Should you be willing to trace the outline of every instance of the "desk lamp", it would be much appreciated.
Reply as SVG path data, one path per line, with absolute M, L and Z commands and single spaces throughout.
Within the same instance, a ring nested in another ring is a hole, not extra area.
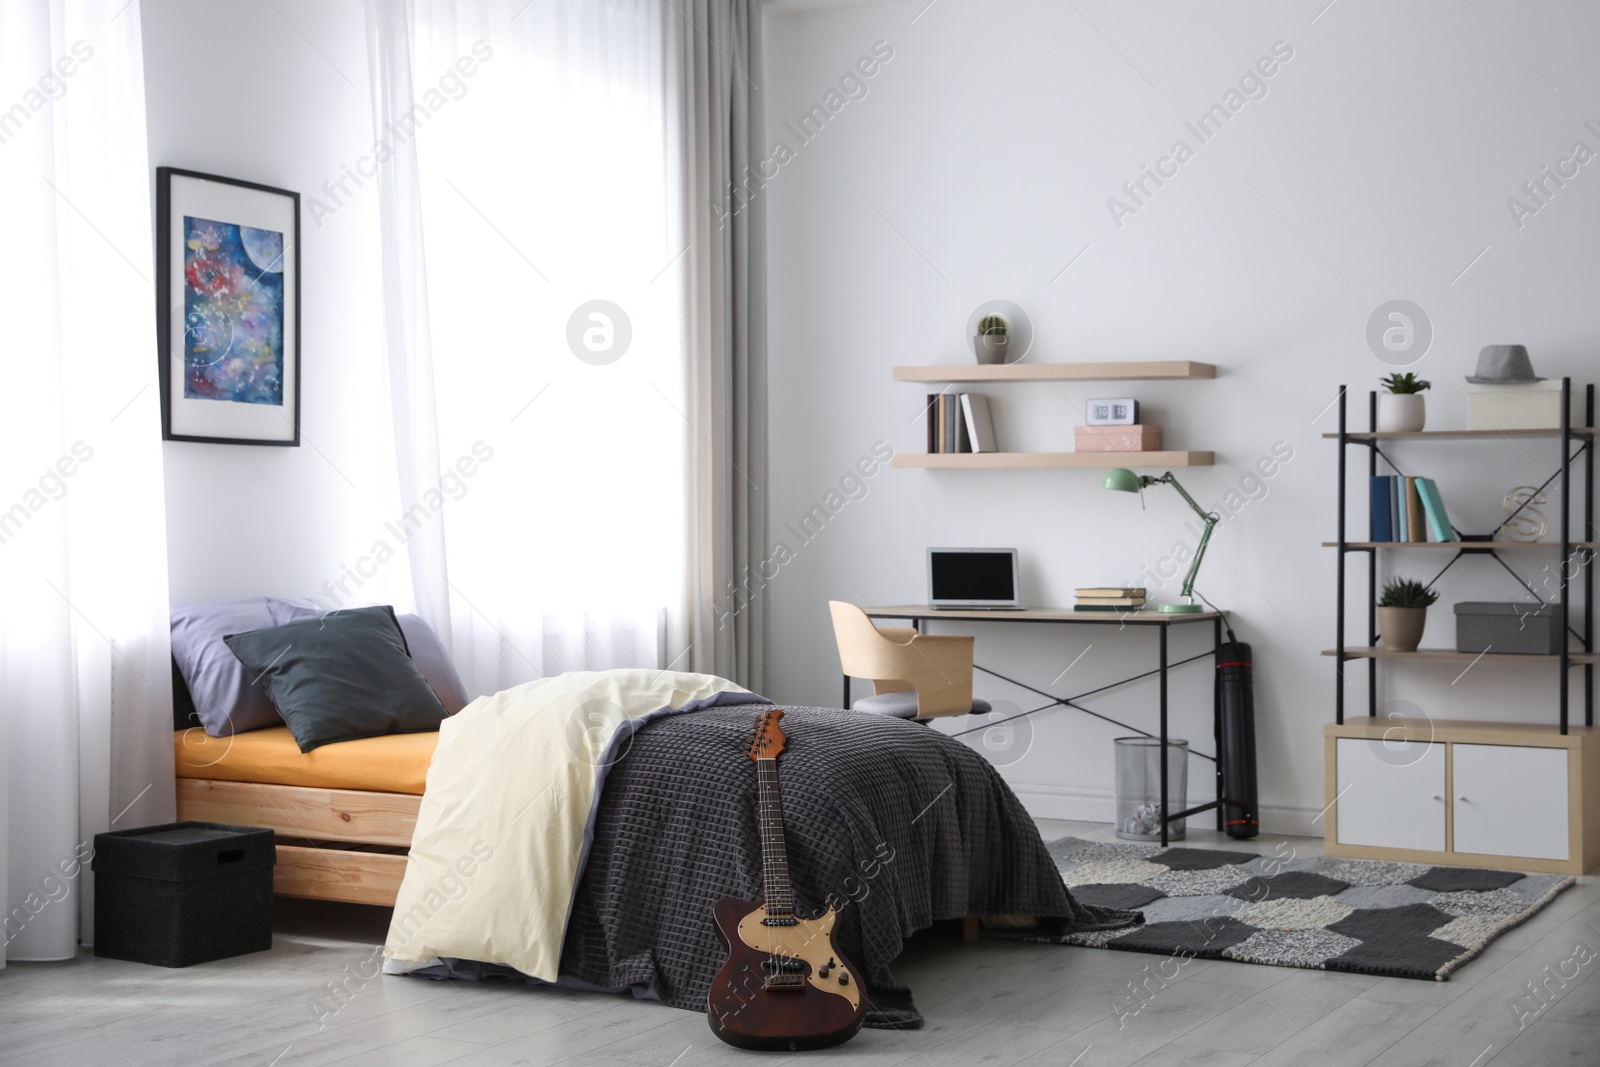
M 1187 493 L 1170 472 L 1157 476 L 1140 475 L 1126 468 L 1110 470 L 1103 482 L 1103 488 L 1110 490 L 1142 493 L 1144 487 L 1159 484 L 1170 484 L 1203 520 L 1204 528 L 1181 589 L 1181 595 L 1186 602 L 1161 604 L 1158 610 L 1162 613 L 1198 613 L 1206 609 L 1195 601 L 1193 588 L 1208 542 L 1220 516 L 1206 511 Z

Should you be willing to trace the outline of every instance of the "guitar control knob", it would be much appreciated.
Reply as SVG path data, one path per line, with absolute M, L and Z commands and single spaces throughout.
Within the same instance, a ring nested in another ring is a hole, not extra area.
M 841 985 L 849 985 L 849 976 L 847 971 L 841 970 L 838 977 L 838 983 Z
M 819 977 L 825 979 L 828 977 L 830 969 L 828 965 L 823 965 L 819 970 Z

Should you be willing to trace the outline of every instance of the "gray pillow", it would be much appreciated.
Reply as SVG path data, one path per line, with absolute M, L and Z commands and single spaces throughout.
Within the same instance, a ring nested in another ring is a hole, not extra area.
M 263 686 L 252 682 L 253 677 L 224 643 L 225 635 L 273 626 L 266 598 L 257 597 L 221 603 L 178 605 L 171 610 L 171 642 L 173 658 L 190 693 L 200 725 L 210 736 L 222 736 L 283 723 Z
M 385 734 L 436 730 L 447 712 L 412 660 L 391 607 L 347 609 L 268 629 L 227 636 L 225 642 L 244 666 L 261 681 L 303 753 L 325 744 Z
M 450 715 L 457 713 L 469 702 L 465 686 L 451 659 L 431 627 L 416 614 L 397 615 L 397 620 L 413 660 Z M 266 600 L 273 626 L 323 615 L 320 609 L 268 596 Z

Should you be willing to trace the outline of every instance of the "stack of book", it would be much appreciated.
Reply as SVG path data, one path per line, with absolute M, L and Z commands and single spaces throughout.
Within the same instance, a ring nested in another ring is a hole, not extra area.
M 997 452 L 997 448 L 987 397 L 979 394 L 940 393 L 927 395 L 927 451 L 931 453 L 952 453 Z
M 1076 602 L 1075 611 L 1099 611 L 1124 613 L 1141 609 L 1146 604 L 1146 592 L 1145 588 L 1119 587 L 1093 587 L 1075 589 Z
M 1370 541 L 1379 543 L 1428 542 L 1452 542 L 1460 539 L 1448 517 L 1439 490 L 1432 479 L 1421 477 L 1388 475 L 1371 477 Z

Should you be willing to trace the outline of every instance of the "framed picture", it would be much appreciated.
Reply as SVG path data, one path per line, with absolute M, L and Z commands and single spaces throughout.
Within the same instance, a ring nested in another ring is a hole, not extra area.
M 299 316 L 300 264 L 299 194 L 249 182 L 172 168 L 157 168 L 157 291 L 163 436 L 166 440 L 298 447 L 301 373 Z
M 1133 398 L 1101 398 L 1086 401 L 1086 421 L 1088 425 L 1134 425 L 1138 423 L 1139 408 L 1138 401 Z

